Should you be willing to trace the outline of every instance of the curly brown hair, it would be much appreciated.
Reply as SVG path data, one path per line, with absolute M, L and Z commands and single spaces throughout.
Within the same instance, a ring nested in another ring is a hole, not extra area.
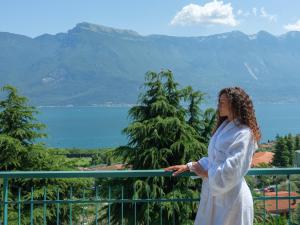
M 256 119 L 255 112 L 251 98 L 249 96 L 242 88 L 238 87 L 228 87 L 230 88 L 225 88 L 220 91 L 218 96 L 218 100 L 220 103 L 220 99 L 221 95 L 225 94 L 227 97 L 231 105 L 231 109 L 233 116 L 233 118 L 238 120 L 240 124 L 247 125 L 251 130 L 253 134 L 256 141 L 258 142 L 261 138 L 261 133 Z M 227 119 L 227 117 L 221 117 L 219 112 L 219 108 L 218 106 L 217 115 L 217 120 L 216 127 L 213 132 L 215 132 L 219 126 L 223 123 L 223 121 Z

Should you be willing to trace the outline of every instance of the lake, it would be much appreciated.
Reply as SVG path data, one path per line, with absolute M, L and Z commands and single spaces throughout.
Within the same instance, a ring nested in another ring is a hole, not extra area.
M 91 148 L 114 147 L 126 144 L 127 140 L 121 131 L 129 124 L 128 111 L 129 107 L 41 107 L 37 109 L 42 113 L 37 116 L 40 121 L 47 125 L 46 131 L 48 138 L 42 140 L 50 147 L 83 148 Z M 300 134 L 300 104 L 291 103 L 287 104 L 260 104 L 255 105 L 257 118 L 263 135 L 262 142 L 274 139 L 277 134 L 284 135 L 289 133 L 296 134 Z

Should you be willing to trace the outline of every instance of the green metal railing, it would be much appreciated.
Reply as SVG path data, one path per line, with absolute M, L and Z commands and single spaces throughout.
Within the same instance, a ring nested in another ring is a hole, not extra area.
M 43 179 L 47 180 L 51 179 L 68 178 L 91 178 L 95 180 L 103 178 L 136 178 L 165 177 L 171 177 L 171 172 L 167 172 L 162 170 L 124 170 L 122 171 L 27 171 L 0 172 L 0 178 L 2 181 L 2 197 L 1 206 L 3 221 L 3 225 L 14 224 L 9 221 L 9 213 L 12 207 L 17 218 L 15 224 L 24 224 L 22 220 L 22 206 L 27 205 L 29 212 L 29 220 L 25 224 L 37 224 L 34 220 L 35 207 L 41 207 L 42 212 L 43 224 L 47 224 L 47 212 L 49 205 L 55 206 L 55 210 L 56 218 L 50 224 L 62 224 L 60 220 L 62 211 L 62 205 L 68 205 L 68 224 L 75 224 L 72 217 L 76 205 L 82 205 L 81 220 L 81 224 L 99 224 L 99 218 L 104 215 L 99 215 L 99 210 L 101 206 L 105 205 L 107 209 L 107 215 L 106 224 L 111 224 L 111 210 L 112 204 L 121 204 L 121 224 L 124 224 L 124 205 L 129 203 L 134 205 L 133 215 L 135 219 L 133 224 L 137 224 L 136 219 L 137 214 L 136 209 L 136 204 L 149 204 L 154 202 L 158 203 L 169 202 L 186 202 L 186 204 L 193 202 L 198 202 L 200 198 L 159 198 L 155 199 L 149 198 L 124 198 L 124 187 L 120 186 L 120 198 L 113 198 L 111 187 L 107 190 L 108 198 L 101 198 L 99 186 L 94 185 L 93 194 L 92 198 L 89 192 L 88 198 L 86 193 L 89 190 L 83 189 L 81 198 L 74 197 L 74 191 L 72 187 L 68 187 L 67 198 L 63 194 L 59 188 L 56 189 L 55 200 L 52 192 L 52 199 L 48 197 L 47 184 L 43 189 L 42 198 L 36 199 L 34 187 L 31 187 L 26 200 L 22 195 L 22 187 L 16 187 L 12 185 L 14 180 L 26 180 L 31 179 L 38 180 Z M 279 224 L 279 202 L 283 200 L 288 200 L 288 205 L 289 209 L 286 217 L 289 224 L 300 224 L 300 222 L 294 221 L 291 215 L 292 210 L 290 206 L 291 201 L 297 201 L 300 196 L 291 196 L 291 176 L 295 176 L 300 175 L 300 168 L 268 168 L 264 169 L 251 169 L 246 176 L 262 176 L 273 177 L 284 176 L 286 180 L 288 189 L 288 196 L 278 196 L 278 183 L 275 184 L 276 196 L 265 196 L 264 191 L 262 195 L 253 197 L 255 202 L 261 202 L 262 209 L 261 216 L 262 222 L 258 224 L 268 224 L 267 219 L 268 214 L 266 204 L 270 200 L 275 200 L 277 212 L 275 216 L 275 224 Z M 16 199 L 10 199 L 9 195 L 11 189 L 15 189 Z M 196 174 L 190 173 L 184 173 L 177 178 L 193 176 Z M 160 224 L 162 224 L 162 212 L 160 212 Z M 89 208 L 84 205 L 94 205 Z M 92 213 L 93 217 L 88 216 Z M 149 225 L 149 217 L 147 222 Z

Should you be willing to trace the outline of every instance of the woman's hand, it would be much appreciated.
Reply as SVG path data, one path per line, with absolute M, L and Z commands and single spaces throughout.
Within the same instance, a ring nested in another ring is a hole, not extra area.
M 172 175 L 172 176 L 176 176 L 186 171 L 189 171 L 189 169 L 187 165 L 174 165 L 176 166 L 171 166 L 163 169 L 166 171 L 175 171 Z

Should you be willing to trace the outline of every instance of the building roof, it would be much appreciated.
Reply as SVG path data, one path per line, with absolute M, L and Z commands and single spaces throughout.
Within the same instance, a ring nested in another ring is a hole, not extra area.
M 289 212 L 289 201 L 290 203 L 290 209 L 293 210 L 297 208 L 297 204 L 300 202 L 299 200 L 287 199 L 278 199 L 278 210 L 276 207 L 276 199 L 272 200 L 266 200 L 265 203 L 266 211 L 270 213 L 285 213 Z M 279 197 L 288 197 L 289 195 L 289 193 L 286 191 L 280 191 L 277 193 Z M 267 192 L 266 191 L 265 196 L 270 196 L 274 197 L 276 196 L 276 192 Z M 299 194 L 295 192 L 290 192 L 290 197 L 291 196 L 299 196 Z
M 274 154 L 273 152 L 256 152 L 253 157 L 252 160 L 251 167 L 255 167 L 262 163 L 271 164 L 273 160 Z
M 120 170 L 129 169 L 132 167 L 125 164 L 114 164 L 112 165 L 108 165 L 110 166 L 104 165 L 98 165 L 90 167 L 79 167 L 77 168 L 81 171 L 89 171 L 106 170 Z

